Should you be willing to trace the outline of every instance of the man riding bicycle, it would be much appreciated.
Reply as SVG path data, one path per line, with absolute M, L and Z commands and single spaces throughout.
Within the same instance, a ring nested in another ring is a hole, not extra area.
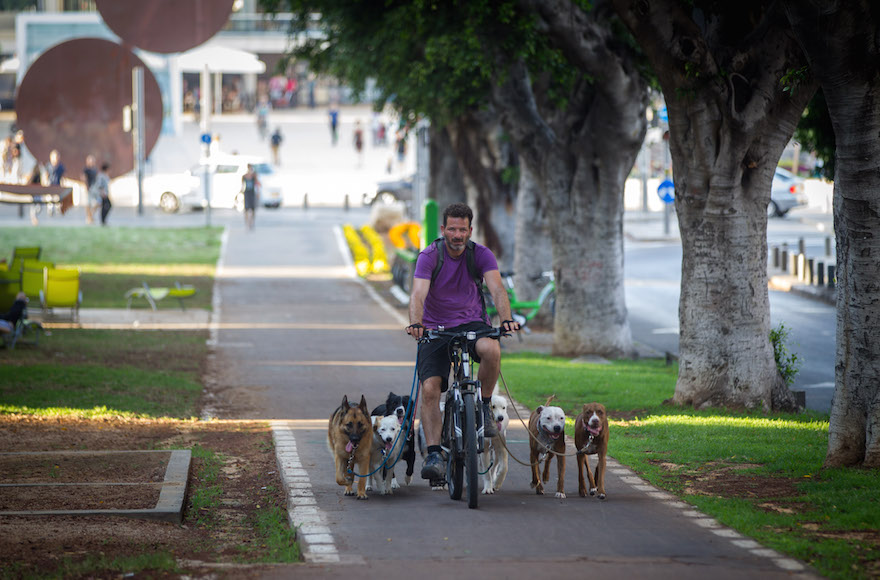
M 501 278 L 495 256 L 486 246 L 475 244 L 468 250 L 472 229 L 473 212 L 466 204 L 453 203 L 444 210 L 441 228 L 442 243 L 429 245 L 419 254 L 416 264 L 409 308 L 410 325 L 405 331 L 417 340 L 422 338 L 425 328 L 437 329 L 441 326 L 448 331 L 491 329 L 481 296 L 479 284 L 472 275 L 468 262 L 484 280 L 496 305 L 504 331 L 517 331 L 521 326 L 511 318 L 509 299 Z M 433 340 L 418 346 L 418 373 L 421 384 L 421 421 L 425 434 L 428 452 L 421 473 L 423 479 L 438 480 L 445 478 L 441 444 L 442 417 L 439 405 L 441 393 L 447 390 L 451 363 L 447 340 Z M 490 409 L 491 396 L 500 373 L 500 342 L 484 336 L 467 346 L 475 361 L 480 362 L 478 377 L 481 383 L 484 435 L 489 438 L 498 434 Z M 435 272 L 439 260 L 442 266 Z

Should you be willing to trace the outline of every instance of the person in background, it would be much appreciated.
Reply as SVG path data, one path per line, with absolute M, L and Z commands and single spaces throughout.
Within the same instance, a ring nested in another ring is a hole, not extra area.
M 86 223 L 91 225 L 94 221 L 94 211 L 100 204 L 100 197 L 93 193 L 93 187 L 95 183 L 98 172 L 96 158 L 92 155 L 88 155 L 85 161 L 85 165 L 82 171 L 82 178 L 86 188 L 86 199 L 85 203 L 86 215 Z
M 0 333 L 11 334 L 14 330 L 17 323 L 22 317 L 28 301 L 26 294 L 22 291 L 17 293 L 15 301 L 9 310 L 5 313 L 0 314 Z
M 247 171 L 242 177 L 242 190 L 244 197 L 244 211 L 245 225 L 248 230 L 253 230 L 255 225 L 255 211 L 260 183 L 253 164 L 248 163 Z
M 107 217 L 112 207 L 112 205 L 109 194 L 109 190 L 110 178 L 107 172 L 110 166 L 108 162 L 103 162 L 101 168 L 96 177 L 94 186 L 101 201 L 101 222 L 102 226 L 107 226 Z

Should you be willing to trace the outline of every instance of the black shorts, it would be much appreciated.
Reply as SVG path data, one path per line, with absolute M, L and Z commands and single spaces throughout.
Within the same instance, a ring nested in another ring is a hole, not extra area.
M 451 358 L 449 346 L 451 339 L 438 339 L 430 342 L 419 344 L 418 351 L 418 370 L 419 380 L 423 382 L 427 379 L 437 376 L 445 378 L 442 383 L 441 392 L 445 392 L 448 388 L 448 379 L 451 369 Z M 485 330 L 493 328 L 483 321 L 475 321 L 445 330 L 452 332 L 458 331 Z M 480 360 L 475 348 L 476 341 L 468 341 L 468 351 L 473 360 L 479 364 Z

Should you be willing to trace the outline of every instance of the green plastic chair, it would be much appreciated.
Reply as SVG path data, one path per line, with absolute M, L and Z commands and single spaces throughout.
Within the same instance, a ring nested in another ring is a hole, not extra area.
M 14 262 L 18 259 L 31 259 L 38 260 L 41 253 L 41 246 L 28 246 L 26 247 L 14 247 L 12 261 Z
M 0 264 L 0 312 L 7 312 L 14 302 L 16 296 L 22 289 L 21 272 L 20 268 L 15 268 L 5 264 Z
M 82 300 L 82 294 L 80 288 L 80 270 L 72 268 L 44 268 L 43 287 L 40 292 L 40 301 L 44 314 L 53 314 L 55 308 L 70 308 L 73 321 L 77 323 L 79 310 Z
M 55 268 L 55 263 L 30 259 L 21 260 L 21 288 L 30 299 L 37 300 L 43 287 L 44 273 L 44 268 Z

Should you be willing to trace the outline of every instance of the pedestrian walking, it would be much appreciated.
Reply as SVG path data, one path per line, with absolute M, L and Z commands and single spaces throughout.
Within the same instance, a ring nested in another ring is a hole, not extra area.
M 110 179 L 107 172 L 110 167 L 109 162 L 104 162 L 101 166 L 100 171 L 98 172 L 94 186 L 101 200 L 101 222 L 102 226 L 107 226 L 107 217 L 112 207 L 109 189 Z
M 276 166 L 280 166 L 280 147 L 283 141 L 283 137 L 280 130 L 280 127 L 276 127 L 270 138 L 270 145 L 272 154 L 273 162 Z
M 100 205 L 100 198 L 94 188 L 98 172 L 96 158 L 92 155 L 88 155 L 85 161 L 85 165 L 82 171 L 82 176 L 86 189 L 85 210 L 86 208 L 86 223 L 91 225 L 94 221 L 94 212 Z
M 329 111 L 330 126 L 331 134 L 331 139 L 332 145 L 336 145 L 338 141 L 338 134 L 339 112 L 337 108 L 331 107 Z
M 353 142 L 358 158 L 358 167 L 363 167 L 363 156 L 364 138 L 363 129 L 361 125 L 361 121 L 357 119 L 353 136 Z
M 244 216 L 246 229 L 253 230 L 255 226 L 255 211 L 260 184 L 257 174 L 253 165 L 249 163 L 247 167 L 247 171 L 242 177 L 242 191 L 244 198 Z

